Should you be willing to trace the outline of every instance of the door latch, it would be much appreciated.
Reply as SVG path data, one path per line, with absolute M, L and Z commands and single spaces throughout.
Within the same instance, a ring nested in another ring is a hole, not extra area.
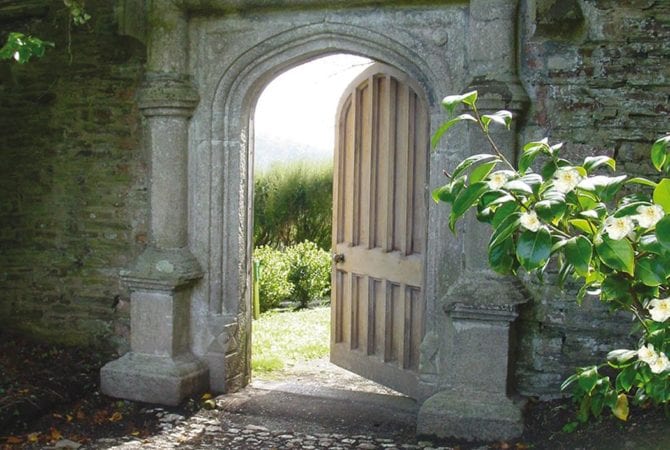
M 332 257 L 335 264 L 342 263 L 345 261 L 345 257 L 344 254 L 340 253 L 333 253 Z

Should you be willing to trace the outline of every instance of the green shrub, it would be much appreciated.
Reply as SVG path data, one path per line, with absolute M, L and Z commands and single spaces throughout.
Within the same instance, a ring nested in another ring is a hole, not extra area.
M 286 260 L 289 267 L 288 280 L 292 285 L 293 289 L 292 295 L 292 299 L 298 302 L 301 308 L 306 307 L 310 301 L 320 298 L 329 293 L 330 287 L 331 262 L 329 253 L 321 249 L 313 242 L 306 241 L 290 247 L 286 249 Z
M 261 246 L 255 249 L 254 258 L 261 263 L 259 282 L 260 282 L 260 308 L 262 312 L 276 307 L 283 301 L 290 299 L 293 289 L 292 284 L 288 281 L 289 269 L 284 253 L 268 246 Z
M 274 165 L 266 172 L 259 173 L 255 178 L 254 235 L 255 245 L 268 245 L 277 248 L 290 246 L 306 240 L 314 242 L 322 249 L 330 249 L 331 244 L 332 190 L 333 169 L 331 163 L 292 163 Z
M 329 253 L 321 249 L 313 242 L 306 241 L 289 247 L 282 251 L 268 246 L 258 247 L 255 251 L 254 258 L 260 262 L 260 307 L 262 312 L 279 306 L 281 302 L 290 301 L 298 303 L 299 307 L 305 307 L 312 301 L 326 296 L 330 290 L 330 274 L 331 266 Z

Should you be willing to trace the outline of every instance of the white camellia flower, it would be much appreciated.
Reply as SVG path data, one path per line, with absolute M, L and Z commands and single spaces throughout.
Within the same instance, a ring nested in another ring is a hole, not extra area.
M 670 318 L 670 297 L 663 299 L 652 299 L 648 304 L 648 309 L 653 321 L 659 322 L 663 322 Z
M 502 171 L 498 171 L 490 175 L 488 184 L 490 188 L 495 190 L 499 189 L 506 183 L 509 178 L 508 174 Z
M 655 359 L 648 363 L 652 372 L 658 374 L 659 374 L 665 371 L 670 370 L 670 361 L 665 353 L 659 353 Z
M 554 186 L 559 192 L 566 193 L 572 191 L 579 183 L 583 178 L 580 174 L 578 170 L 574 168 L 561 168 L 556 171 L 554 177 Z
M 653 344 L 649 343 L 649 344 L 641 346 L 638 351 L 637 354 L 639 360 L 649 364 L 659 356 L 654 349 Z
M 637 221 L 640 226 L 645 228 L 649 228 L 657 224 L 664 216 L 664 211 L 662 207 L 658 205 L 651 205 L 649 206 L 639 206 L 637 209 L 638 215 L 633 216 L 633 219 Z
M 610 238 L 614 240 L 619 240 L 625 237 L 634 230 L 634 224 L 631 218 L 627 216 L 616 218 L 611 216 L 606 219 L 605 224 L 605 230 Z
M 535 232 L 539 230 L 541 223 L 537 216 L 535 211 L 524 212 L 520 217 L 520 224 L 526 229 Z

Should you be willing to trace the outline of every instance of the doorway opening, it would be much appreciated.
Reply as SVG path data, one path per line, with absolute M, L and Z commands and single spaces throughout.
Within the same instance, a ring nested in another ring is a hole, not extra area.
M 266 313 L 252 329 L 252 371 L 282 368 L 299 369 L 309 356 L 319 356 L 316 369 L 320 373 L 330 365 L 324 357 L 328 352 L 333 363 L 363 377 L 360 381 L 347 378 L 342 371 L 334 376 L 342 386 L 382 393 L 400 392 L 416 398 L 421 340 L 424 332 L 425 302 L 422 289 L 426 222 L 426 181 L 429 124 L 427 106 L 421 87 L 404 73 L 386 65 L 351 56 L 335 55 L 302 65 L 277 78 L 260 97 L 251 126 L 255 133 L 255 154 L 256 243 L 254 271 L 256 278 L 254 304 L 267 310 L 274 306 L 303 309 L 290 315 L 307 317 L 304 324 L 289 321 L 285 326 L 289 342 L 282 350 L 280 335 L 260 336 L 261 321 L 283 313 Z M 345 76 L 318 79 L 313 74 L 329 66 Z M 274 233 L 269 230 L 277 215 L 288 218 Z M 313 220 L 325 205 L 326 216 L 323 228 Z M 330 308 L 313 304 L 321 297 L 330 294 Z M 301 93 L 316 103 L 302 106 L 298 100 Z M 317 173 L 332 174 L 332 183 L 318 178 Z M 302 239 L 321 229 L 327 236 L 310 235 L 311 243 Z M 318 186 L 332 186 L 332 193 L 323 194 Z M 319 349 L 315 336 L 329 338 Z M 278 156 L 281 162 L 273 164 L 267 153 Z M 274 92 L 281 100 L 266 104 Z M 324 334 L 311 328 L 321 322 Z M 318 95 L 327 91 L 331 102 Z M 288 285 L 281 287 L 281 271 Z M 275 323 L 269 327 L 276 332 L 281 327 Z M 282 151 L 281 141 L 291 143 Z M 325 87 L 337 80 L 340 86 Z M 299 111 L 292 111 L 287 107 L 296 105 Z M 317 168 L 331 166 L 332 172 Z M 258 343 L 266 346 L 265 356 Z M 326 111 L 320 119 L 317 111 Z M 308 113 L 302 120 L 299 112 Z M 276 135 L 288 132 L 283 139 Z M 332 284 L 328 290 L 329 273 Z
M 333 158 L 337 107 L 341 96 L 350 82 L 374 62 L 366 58 L 345 53 L 322 57 L 295 67 L 276 77 L 264 90 L 257 103 L 253 120 L 254 140 L 254 269 L 255 287 L 254 308 L 260 308 L 261 315 L 254 313 L 255 319 L 252 328 L 252 375 L 257 384 L 279 378 L 298 377 L 311 380 L 323 386 L 390 394 L 394 391 L 332 365 L 329 361 L 331 320 L 330 308 L 331 276 Z

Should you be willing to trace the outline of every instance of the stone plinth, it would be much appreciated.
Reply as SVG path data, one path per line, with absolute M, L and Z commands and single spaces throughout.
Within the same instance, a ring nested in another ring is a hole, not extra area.
M 435 394 L 423 403 L 419 413 L 417 427 L 417 434 L 468 439 L 511 439 L 519 436 L 523 431 L 523 420 L 520 407 L 509 398 L 511 369 L 510 346 L 511 325 L 517 316 L 516 305 L 526 300 L 522 290 L 514 280 L 481 270 L 463 278 L 450 289 L 444 307 L 451 329 L 448 369 L 446 389 Z
M 189 327 L 190 319 L 189 288 L 193 281 L 202 276 L 200 266 L 187 249 L 161 250 L 150 247 L 138 259 L 133 269 L 121 273 L 122 277 L 131 290 L 131 352 L 103 367 L 101 371 L 101 388 L 103 393 L 115 397 L 154 403 L 173 405 L 179 404 L 184 398 L 208 388 L 208 366 L 189 352 Z

